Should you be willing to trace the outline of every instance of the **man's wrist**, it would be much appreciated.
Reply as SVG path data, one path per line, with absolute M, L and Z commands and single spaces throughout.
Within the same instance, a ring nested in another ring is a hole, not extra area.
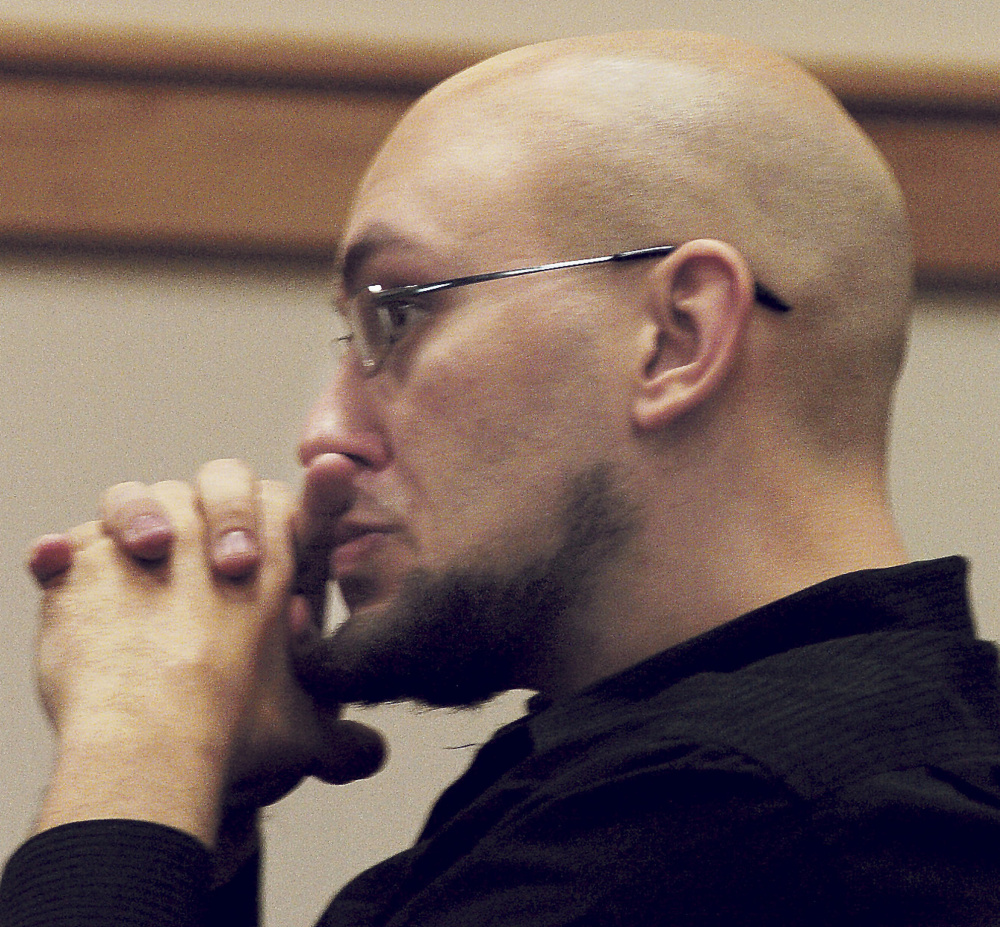
M 226 776 L 223 759 L 215 748 L 178 739 L 164 739 L 152 733 L 122 733 L 115 736 L 75 735 L 61 738 L 55 766 L 35 828 L 36 832 L 72 822 L 101 819 L 127 819 L 161 824 L 189 834 L 211 849 L 215 847 Z

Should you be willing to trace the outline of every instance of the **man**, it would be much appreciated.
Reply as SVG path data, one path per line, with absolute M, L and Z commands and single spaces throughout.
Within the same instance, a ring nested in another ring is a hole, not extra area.
M 3 890 L 4 923 L 185 924 L 252 920 L 255 810 L 311 772 L 339 782 L 374 771 L 381 751 L 374 733 L 337 719 L 337 704 L 406 698 L 462 706 L 516 686 L 539 691 L 528 716 L 498 734 L 437 804 L 414 848 L 360 876 L 333 901 L 321 924 L 675 924 L 991 924 L 1000 922 L 1000 742 L 994 650 L 972 635 L 961 560 L 909 565 L 889 512 L 885 485 L 887 426 L 909 318 L 910 253 L 901 195 L 878 154 L 826 91 L 788 62 L 724 39 L 653 33 L 568 40 L 514 51 L 469 70 L 432 91 L 402 120 L 362 181 L 339 254 L 340 304 L 350 332 L 343 359 L 304 427 L 301 500 L 229 460 L 208 464 L 194 484 L 120 485 L 105 495 L 101 521 L 36 543 L 30 565 L 45 589 L 39 650 L 40 691 L 59 738 L 58 759 L 34 836 L 9 863 Z M 330 636 L 318 630 L 327 578 L 337 580 L 351 616 Z

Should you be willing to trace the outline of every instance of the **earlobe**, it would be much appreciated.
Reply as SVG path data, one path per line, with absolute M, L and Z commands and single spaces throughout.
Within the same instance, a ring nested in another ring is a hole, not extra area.
M 753 282 L 749 267 L 738 251 L 721 241 L 699 240 L 685 244 L 658 265 L 648 277 L 647 308 L 642 334 L 637 387 L 633 404 L 633 423 L 642 430 L 656 430 L 677 420 L 714 395 L 727 378 L 738 357 L 753 304 Z

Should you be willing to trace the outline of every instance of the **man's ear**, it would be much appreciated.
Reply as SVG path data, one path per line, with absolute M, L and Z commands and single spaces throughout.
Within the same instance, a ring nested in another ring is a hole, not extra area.
M 726 243 L 708 239 L 688 242 L 659 262 L 647 279 L 645 327 L 639 366 L 638 387 L 633 400 L 633 421 L 639 428 L 653 430 L 672 422 L 698 406 L 718 389 L 732 368 L 739 351 L 754 302 L 754 283 L 748 264 L 739 252 Z

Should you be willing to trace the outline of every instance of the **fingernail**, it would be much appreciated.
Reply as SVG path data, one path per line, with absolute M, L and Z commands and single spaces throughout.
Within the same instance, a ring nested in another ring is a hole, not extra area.
M 123 534 L 126 542 L 135 542 L 160 536 L 163 532 L 169 532 L 170 528 L 169 524 L 162 516 L 150 514 L 133 517 L 125 528 Z
M 241 529 L 226 532 L 217 538 L 214 545 L 214 553 L 217 558 L 226 560 L 242 558 L 256 554 L 256 545 L 248 532 Z

